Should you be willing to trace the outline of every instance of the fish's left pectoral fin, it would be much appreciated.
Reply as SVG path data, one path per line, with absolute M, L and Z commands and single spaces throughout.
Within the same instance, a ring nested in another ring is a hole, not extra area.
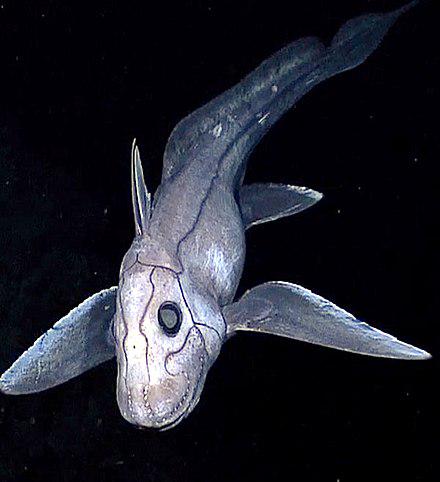
M 320 345 L 356 353 L 380 357 L 415 360 L 430 358 L 430 354 L 425 351 L 400 341 L 395 337 L 376 329 L 361 321 L 334 304 L 298 285 L 282 282 L 270 282 L 258 286 L 246 292 L 240 300 L 224 308 L 224 315 L 230 335 L 236 331 L 251 331 L 272 334 Z
M 239 193 L 241 211 L 245 230 L 253 226 L 282 218 L 296 214 L 312 206 L 322 198 L 322 194 L 314 190 L 302 187 L 288 185 L 269 183 L 257 183 L 242 186 Z
M 33 345 L 19 357 L 5 373 L 0 378 L 0 391 L 6 394 L 16 395 L 33 393 L 45 390 L 65 382 L 69 380 L 115 356 L 115 350 L 111 332 L 112 319 L 115 312 L 115 304 L 117 287 L 113 287 L 95 294 L 83 302 L 60 320 L 50 329 L 37 339 Z

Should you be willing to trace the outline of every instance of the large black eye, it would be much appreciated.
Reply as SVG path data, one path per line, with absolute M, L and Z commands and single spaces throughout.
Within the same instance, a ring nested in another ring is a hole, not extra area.
M 162 328 L 167 335 L 172 336 L 176 335 L 181 325 L 182 319 L 182 315 L 178 305 L 172 302 L 164 302 L 160 307 L 158 311 L 158 317 L 159 323 Z

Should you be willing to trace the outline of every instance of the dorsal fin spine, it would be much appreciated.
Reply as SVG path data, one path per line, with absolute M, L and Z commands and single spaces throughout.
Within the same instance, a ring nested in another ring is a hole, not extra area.
M 135 138 L 132 145 L 131 160 L 131 173 L 132 193 L 132 197 L 136 234 L 138 236 L 142 236 L 148 228 L 149 221 L 151 214 L 151 196 L 146 186 L 143 173 L 139 150 Z

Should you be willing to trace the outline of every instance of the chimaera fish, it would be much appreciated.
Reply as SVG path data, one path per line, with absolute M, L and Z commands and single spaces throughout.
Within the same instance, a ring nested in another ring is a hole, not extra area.
M 62 383 L 115 356 L 118 364 L 117 401 L 123 417 L 134 425 L 166 429 L 174 426 L 191 412 L 199 400 L 208 370 L 218 356 L 223 343 L 238 330 L 273 334 L 348 351 L 375 356 L 406 359 L 427 359 L 430 354 L 367 325 L 332 303 L 302 287 L 288 282 L 271 281 L 248 290 L 239 301 L 234 301 L 245 258 L 245 230 L 254 225 L 298 213 L 317 202 L 322 195 L 310 189 L 280 184 L 242 184 L 247 160 L 252 149 L 275 122 L 306 93 L 322 80 L 361 64 L 375 49 L 398 16 L 408 9 L 409 5 L 390 13 L 364 15 L 346 22 L 327 46 L 312 36 L 292 43 L 273 55 L 239 83 L 181 121 L 172 133 L 165 150 L 161 183 L 152 200 L 144 181 L 138 147 L 132 144 L 132 191 L 136 236 L 122 262 L 118 285 L 91 296 L 42 335 L 0 378 L 0 390 L 7 394 L 23 394 L 41 391 Z

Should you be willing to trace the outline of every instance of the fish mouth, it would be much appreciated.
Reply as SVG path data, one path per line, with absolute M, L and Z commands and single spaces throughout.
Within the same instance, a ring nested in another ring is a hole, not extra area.
M 161 432 L 166 431 L 176 426 L 185 418 L 186 414 L 187 413 L 182 413 L 176 420 L 161 426 L 156 428 L 157 431 Z
M 147 359 L 146 370 L 142 367 L 134 365 L 130 371 L 126 357 L 118 356 L 118 366 L 117 399 L 121 414 L 130 423 L 136 426 L 161 430 L 167 430 L 175 426 L 192 411 L 199 399 L 209 365 L 208 358 L 202 335 L 197 327 L 192 327 L 189 331 L 184 342 L 178 350 L 172 352 L 167 355 L 162 370 L 150 371 Z
M 187 414 L 194 398 L 195 391 L 198 385 L 198 381 L 193 385 L 187 373 L 183 372 L 181 375 L 185 381 L 185 388 L 178 402 L 168 409 L 165 413 L 161 413 L 160 410 L 155 409 L 151 401 L 151 387 L 144 387 L 144 391 L 143 406 L 147 413 L 148 420 L 154 424 L 154 428 L 162 429 L 165 430 L 175 425 Z
M 151 396 L 151 386 L 145 385 L 142 390 L 132 390 L 128 387 L 121 393 L 118 389 L 118 403 L 122 416 L 130 423 L 141 429 L 152 429 L 160 431 L 164 431 L 174 427 L 179 423 L 190 413 L 197 403 L 199 397 L 201 382 L 203 378 L 203 370 L 201 370 L 195 382 L 191 382 L 190 377 L 185 373 L 181 373 L 186 381 L 183 393 L 178 402 L 173 405 L 166 410 L 155 410 L 150 398 Z
M 136 428 L 140 430 L 151 430 L 159 432 L 167 431 L 168 430 L 175 427 L 177 425 L 185 418 L 185 413 L 183 413 L 175 420 L 160 426 L 149 426 L 141 425 L 134 423 L 131 424 Z

